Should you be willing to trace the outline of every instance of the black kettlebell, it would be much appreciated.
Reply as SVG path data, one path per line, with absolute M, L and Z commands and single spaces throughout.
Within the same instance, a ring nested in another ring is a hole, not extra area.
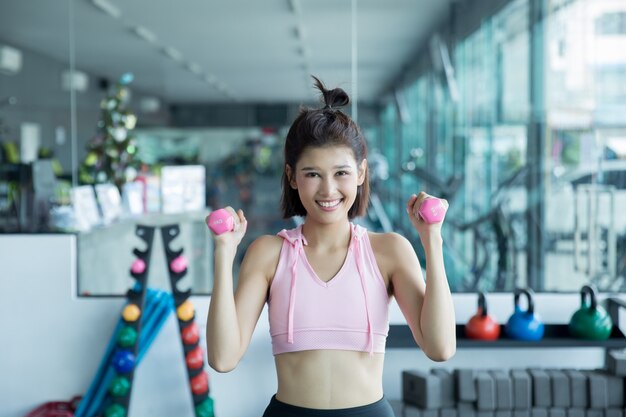
M 581 289 L 581 306 L 572 316 L 568 328 L 571 335 L 578 338 L 594 340 L 605 340 L 609 338 L 613 328 L 613 322 L 607 311 L 601 306 L 597 305 L 596 293 L 595 288 L 589 285 L 584 285 Z M 590 295 L 588 303 L 586 295 Z
M 505 327 L 507 335 L 512 339 L 532 341 L 540 340 L 543 336 L 544 332 L 544 325 L 539 315 L 534 312 L 533 293 L 531 289 L 516 289 L 514 292 L 514 312 L 510 317 Z M 519 305 L 519 299 L 521 295 L 526 295 L 528 307 L 524 312 Z

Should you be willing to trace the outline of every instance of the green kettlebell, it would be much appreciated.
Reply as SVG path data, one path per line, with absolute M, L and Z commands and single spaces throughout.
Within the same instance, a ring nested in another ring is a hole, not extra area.
M 570 334 L 574 337 L 593 340 L 604 340 L 608 339 L 612 331 L 613 323 L 611 318 L 606 310 L 601 306 L 597 305 L 596 294 L 595 290 L 592 286 L 586 285 L 581 288 L 581 307 L 572 316 L 568 327 Z M 589 295 L 589 303 L 586 299 L 587 294 Z

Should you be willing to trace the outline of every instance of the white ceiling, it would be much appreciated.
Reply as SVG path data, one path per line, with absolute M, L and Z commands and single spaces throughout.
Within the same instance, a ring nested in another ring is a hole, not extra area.
M 134 87 L 174 102 L 221 102 L 226 101 L 268 103 L 309 101 L 313 98 L 311 74 L 318 75 L 328 86 L 341 86 L 352 95 L 352 0 L 346 0 L 81 0 L 0 0 L 0 42 L 34 51 L 69 63 L 70 12 L 73 17 L 76 68 L 94 75 L 116 80 L 122 73 L 130 71 L 135 75 Z M 415 58 L 416 53 L 440 24 L 448 17 L 451 0 L 357 0 L 357 90 L 359 101 L 374 102 Z M 119 19 L 108 15 L 93 4 L 100 1 L 108 3 L 120 12 Z M 153 43 L 137 37 L 133 29 L 139 25 L 156 36 Z M 182 55 L 182 62 L 174 61 L 163 52 L 164 48 L 175 48 Z M 296 36 L 297 27 L 302 28 L 303 36 Z

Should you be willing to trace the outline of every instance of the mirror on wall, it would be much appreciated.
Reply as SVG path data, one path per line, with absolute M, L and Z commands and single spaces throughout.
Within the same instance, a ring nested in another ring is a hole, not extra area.
M 68 82 L 71 71 L 71 11 L 72 1 L 64 0 L 52 3 L 43 1 L 26 2 L 1 2 L 0 7 L 0 233 L 33 233 L 49 231 L 48 223 L 50 211 L 54 206 L 67 204 L 72 180 L 72 156 L 75 150 L 72 126 L 75 119 L 72 110 L 72 99 Z

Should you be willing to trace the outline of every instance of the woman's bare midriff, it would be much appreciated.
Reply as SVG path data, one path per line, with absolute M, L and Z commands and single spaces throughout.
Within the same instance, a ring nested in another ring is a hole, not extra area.
M 381 399 L 383 395 L 382 378 L 384 354 L 375 354 L 371 356 L 368 352 L 364 352 L 337 350 L 311 350 L 307 351 L 280 354 L 275 356 L 278 380 L 278 389 L 276 397 L 279 401 L 296 406 L 319 409 L 335 409 L 355 407 L 373 403 Z

